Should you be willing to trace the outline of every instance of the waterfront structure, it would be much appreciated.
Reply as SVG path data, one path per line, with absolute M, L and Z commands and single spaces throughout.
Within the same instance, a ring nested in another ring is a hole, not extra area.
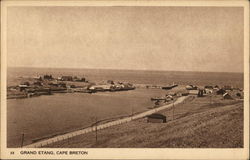
M 59 79 L 62 81 L 73 81 L 73 77 L 71 76 L 63 76 Z
M 223 94 L 223 99 L 233 99 L 231 95 L 230 96 L 227 92 Z
M 186 88 L 188 90 L 197 90 L 199 88 L 197 86 L 193 85 L 187 85 Z

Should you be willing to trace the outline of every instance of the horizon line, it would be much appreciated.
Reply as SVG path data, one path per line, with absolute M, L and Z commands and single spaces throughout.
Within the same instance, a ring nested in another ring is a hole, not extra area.
M 143 69 L 124 69 L 108 68 L 81 68 L 71 67 L 73 68 L 65 67 L 39 67 L 35 66 L 31 67 L 27 66 L 7 66 L 7 68 L 30 68 L 47 69 L 82 69 L 99 70 L 115 70 L 132 71 L 155 71 L 159 72 L 163 71 L 174 72 L 202 72 L 219 73 L 242 73 L 240 74 L 244 73 L 244 71 L 242 72 L 237 72 L 231 71 L 233 72 L 219 71 L 194 71 L 188 70 L 190 71 L 176 70 L 159 70 L 151 69 L 153 70 Z

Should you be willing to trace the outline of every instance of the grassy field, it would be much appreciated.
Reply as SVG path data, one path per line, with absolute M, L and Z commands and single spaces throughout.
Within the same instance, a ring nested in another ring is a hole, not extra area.
M 95 139 L 95 133 L 90 133 L 72 138 L 68 140 L 58 142 L 45 147 L 76 148 L 88 148 L 92 147 L 97 148 L 163 148 L 190 148 L 188 147 L 197 148 L 239 148 L 243 147 L 243 101 L 239 100 L 223 100 L 221 95 L 214 95 L 212 98 L 208 97 L 197 98 L 191 97 L 181 104 L 175 107 L 174 111 L 175 115 L 173 120 L 172 113 L 172 109 L 170 109 L 160 112 L 167 116 L 167 123 L 147 123 L 145 118 L 141 119 L 125 124 L 98 131 L 98 139 L 96 143 Z

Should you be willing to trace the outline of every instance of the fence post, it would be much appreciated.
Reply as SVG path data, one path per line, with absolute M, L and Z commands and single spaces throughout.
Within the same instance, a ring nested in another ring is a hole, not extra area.
M 68 141 L 68 146 L 69 144 L 69 134 L 67 139 L 68 139 L 67 143 Z
M 24 133 L 22 133 L 21 145 L 21 149 L 23 147 L 24 139 Z
M 173 116 L 173 121 L 174 119 L 174 106 L 175 108 L 174 104 L 174 100 L 173 102 L 173 110 L 172 108 L 173 114 L 172 112 Z

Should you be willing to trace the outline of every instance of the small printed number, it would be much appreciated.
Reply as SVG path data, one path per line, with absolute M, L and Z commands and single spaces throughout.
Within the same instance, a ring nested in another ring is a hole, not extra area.
M 13 155 L 14 153 L 14 151 L 11 151 L 10 154 Z

